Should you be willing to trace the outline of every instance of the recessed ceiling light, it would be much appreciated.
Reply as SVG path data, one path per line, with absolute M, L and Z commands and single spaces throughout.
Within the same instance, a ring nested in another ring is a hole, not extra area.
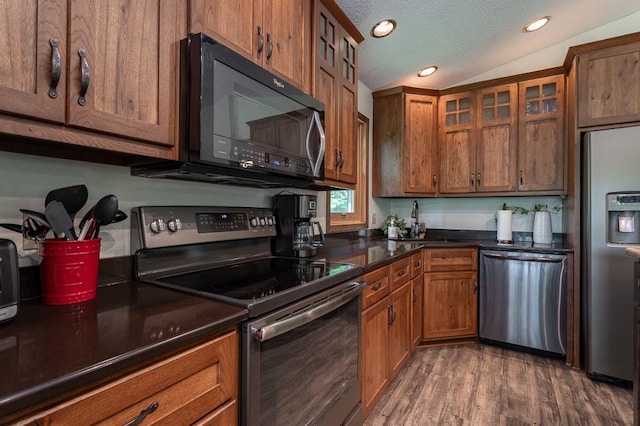
M 417 74 L 420 77 L 425 77 L 431 75 L 437 71 L 438 67 L 434 65 L 431 65 L 420 70 Z
M 543 16 L 545 17 L 540 17 L 533 20 L 526 24 L 523 28 L 523 32 L 532 32 L 538 30 L 549 22 L 551 18 L 550 16 Z
M 370 32 L 372 36 L 376 38 L 380 38 L 384 37 L 388 35 L 395 30 L 397 24 L 395 20 L 387 19 L 388 20 L 383 20 L 375 24 L 372 28 Z

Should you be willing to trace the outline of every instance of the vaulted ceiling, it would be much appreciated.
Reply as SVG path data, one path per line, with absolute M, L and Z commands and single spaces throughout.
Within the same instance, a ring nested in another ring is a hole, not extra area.
M 618 35 L 640 31 L 640 0 L 371 0 L 335 0 L 366 38 L 359 49 L 359 79 L 372 90 L 402 85 L 440 89 L 482 79 L 484 74 L 527 57 L 532 61 L 522 72 L 561 66 L 568 47 L 600 39 L 598 29 L 608 25 L 608 31 Z M 397 30 L 385 38 L 375 39 L 369 33 L 375 23 L 384 19 L 394 19 L 398 24 Z M 534 18 L 551 15 L 550 23 L 536 32 L 526 33 L 522 31 L 523 26 Z M 429 65 L 437 65 L 440 69 L 430 77 L 417 78 L 418 70 Z

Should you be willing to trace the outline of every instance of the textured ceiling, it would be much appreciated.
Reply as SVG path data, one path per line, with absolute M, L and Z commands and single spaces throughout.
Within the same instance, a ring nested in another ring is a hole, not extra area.
M 571 43 L 578 36 L 631 15 L 640 17 L 640 0 L 335 0 L 365 37 L 359 51 L 359 79 L 372 90 L 402 85 L 440 89 L 468 82 L 477 76 L 553 46 L 562 46 L 552 55 L 557 57 L 542 57 L 540 68 L 527 69 L 531 71 L 562 65 L 567 48 L 576 43 Z M 383 19 L 394 19 L 399 23 L 396 31 L 386 38 L 374 39 L 369 32 L 374 23 Z M 534 18 L 545 15 L 553 17 L 548 25 L 534 33 L 522 33 L 522 27 Z M 415 75 L 420 68 L 433 64 L 440 68 L 434 75 L 420 79 Z M 640 31 L 639 27 L 619 34 Z

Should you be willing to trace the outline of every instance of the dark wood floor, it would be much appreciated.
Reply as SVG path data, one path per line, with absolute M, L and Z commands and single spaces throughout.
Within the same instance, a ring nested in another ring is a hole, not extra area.
M 482 344 L 472 344 L 418 349 L 390 386 L 367 419 L 364 425 L 595 425 L 632 425 L 632 390 L 590 380 L 584 372 L 571 369 L 561 361 Z

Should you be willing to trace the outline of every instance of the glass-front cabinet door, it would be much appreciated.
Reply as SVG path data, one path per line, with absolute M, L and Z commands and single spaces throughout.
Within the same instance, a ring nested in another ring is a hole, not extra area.
M 564 189 L 565 178 L 564 173 L 566 159 L 564 143 L 564 75 L 557 75 L 523 82 L 519 83 L 519 105 L 520 109 L 519 118 L 518 170 L 518 191 L 556 191 L 561 194 Z

